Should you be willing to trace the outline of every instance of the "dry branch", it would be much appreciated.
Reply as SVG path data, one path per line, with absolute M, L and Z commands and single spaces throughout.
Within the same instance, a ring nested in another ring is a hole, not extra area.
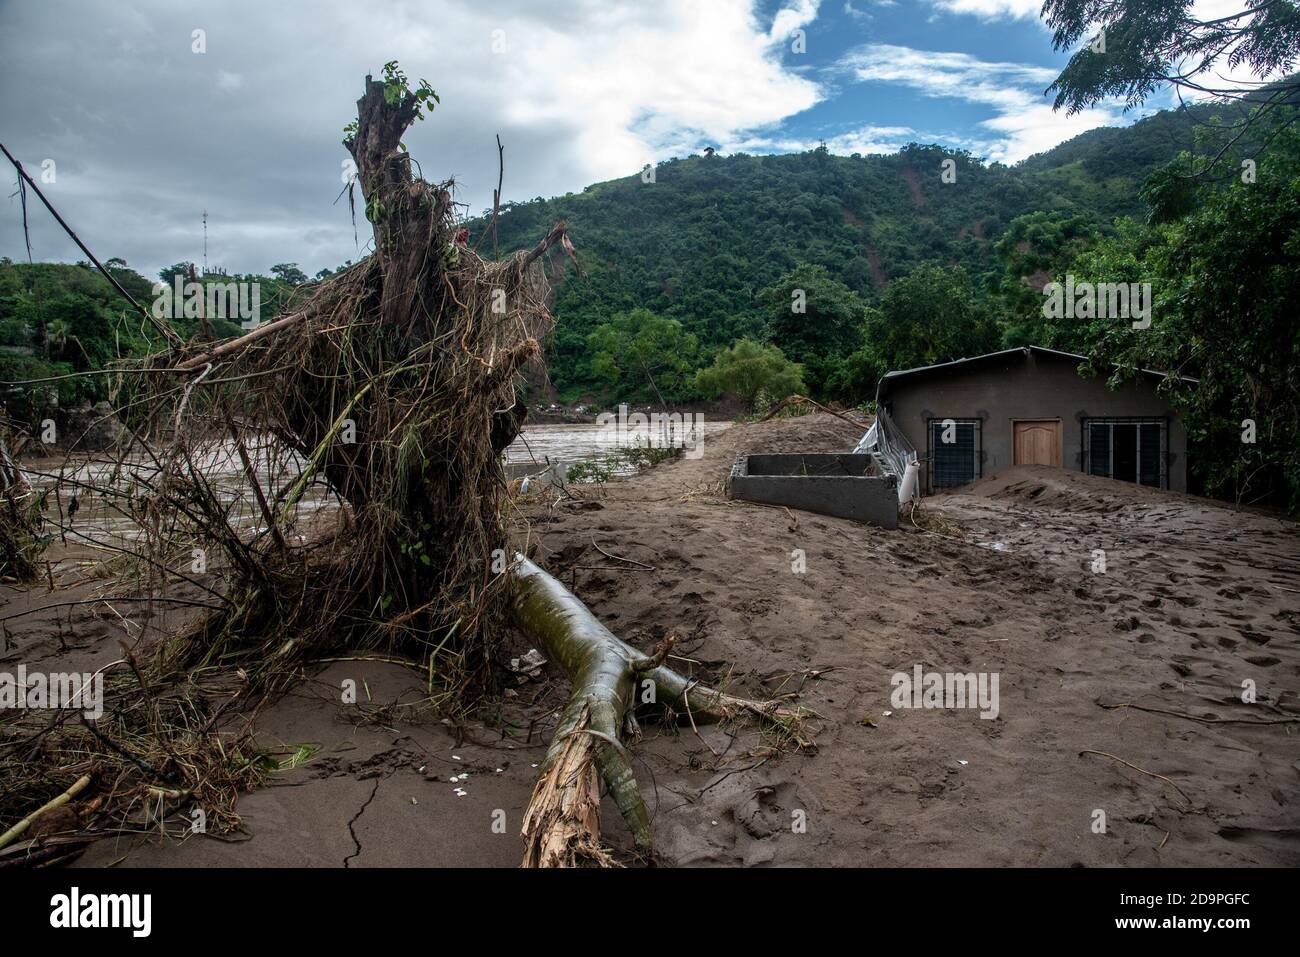
M 0 849 L 5 847 L 24 833 L 32 824 L 41 815 L 65 805 L 90 785 L 91 775 L 83 775 L 72 785 L 68 789 L 27 816 L 0 836 Z

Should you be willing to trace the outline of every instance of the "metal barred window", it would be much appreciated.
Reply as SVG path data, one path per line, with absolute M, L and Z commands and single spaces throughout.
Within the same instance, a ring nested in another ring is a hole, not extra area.
M 976 419 L 937 418 L 929 420 L 929 469 L 928 480 L 930 488 L 947 488 L 967 484 L 982 475 L 981 450 L 981 422 Z
M 1164 419 L 1140 418 L 1085 418 L 1083 425 L 1083 470 L 1090 474 L 1164 489 L 1168 487 L 1168 422 Z

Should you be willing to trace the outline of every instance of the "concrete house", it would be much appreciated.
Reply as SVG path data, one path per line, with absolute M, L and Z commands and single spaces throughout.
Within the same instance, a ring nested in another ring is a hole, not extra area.
M 996 474 L 1017 464 L 1054 466 L 1175 491 L 1187 491 L 1187 440 L 1184 427 L 1156 386 L 1164 374 L 1145 370 L 1118 391 L 1109 390 L 1103 377 L 1086 379 L 1076 372 L 1085 357 L 1039 347 L 1023 347 L 915 369 L 889 372 L 880 382 L 876 400 L 910 441 L 922 465 L 921 484 L 928 493 Z

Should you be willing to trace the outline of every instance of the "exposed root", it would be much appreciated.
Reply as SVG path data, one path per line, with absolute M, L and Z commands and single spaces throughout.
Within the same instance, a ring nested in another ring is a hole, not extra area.
M 682 711 L 721 723 L 726 723 L 738 720 L 748 720 L 778 732 L 785 736 L 800 749 L 815 749 L 815 743 L 806 733 L 807 721 L 817 716 L 811 709 L 787 704 L 777 699 L 762 702 L 734 696 L 698 683 L 668 668 L 660 667 L 648 673 L 658 689 L 659 699 Z
M 93 766 L 95 800 L 103 799 L 96 823 L 126 818 L 150 786 L 192 792 L 219 828 L 234 824 L 234 798 L 266 770 L 244 720 L 320 660 L 352 649 L 374 650 L 420 662 L 432 694 L 463 712 L 490 683 L 492 651 L 509 618 L 507 579 L 493 571 L 506 540 L 501 452 L 517 434 L 525 411 L 514 386 L 552 325 L 545 257 L 554 245 L 573 256 L 565 226 L 558 223 L 534 249 L 494 261 L 479 256 L 469 244 L 456 211 L 453 182 L 426 182 L 400 138 L 429 102 L 391 67 L 381 81 L 367 76 L 354 130 L 347 140 L 374 233 L 375 254 L 320 283 L 307 284 L 281 317 L 229 342 L 194 339 L 118 369 L 113 403 L 133 442 L 115 462 L 99 463 L 85 480 L 60 474 L 58 480 L 136 524 L 128 554 L 138 562 L 140 595 L 162 598 L 179 577 L 209 592 L 207 613 L 153 647 L 132 649 L 131 672 L 109 676 L 104 716 L 96 726 L 0 714 L 0 831 L 25 817 Z M 178 576 L 197 553 L 205 570 Z

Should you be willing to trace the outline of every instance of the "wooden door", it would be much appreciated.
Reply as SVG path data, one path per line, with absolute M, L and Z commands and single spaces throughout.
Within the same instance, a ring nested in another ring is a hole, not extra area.
M 1014 423 L 1014 465 L 1043 465 L 1057 467 L 1061 466 L 1062 429 L 1060 421 L 1019 421 Z

